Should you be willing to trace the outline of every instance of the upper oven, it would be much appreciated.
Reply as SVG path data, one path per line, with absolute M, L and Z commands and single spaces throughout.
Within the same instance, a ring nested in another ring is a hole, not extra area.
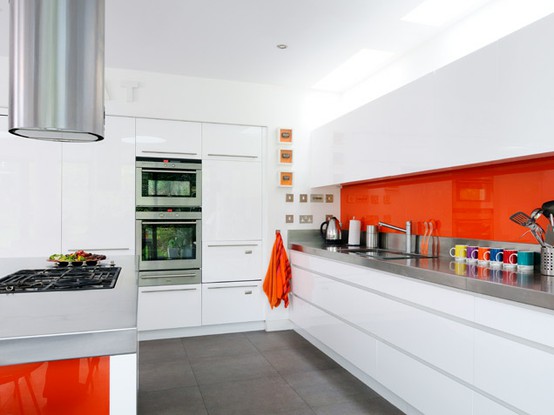
M 201 212 L 182 209 L 171 209 L 163 210 L 159 209 L 136 212 L 137 251 L 139 259 L 138 267 L 140 271 L 151 271 L 197 269 L 201 269 Z
M 136 164 L 136 207 L 169 207 L 173 208 L 182 207 L 197 207 L 201 206 L 201 185 L 202 181 L 201 174 L 201 165 L 200 161 L 194 160 L 158 160 L 138 158 Z

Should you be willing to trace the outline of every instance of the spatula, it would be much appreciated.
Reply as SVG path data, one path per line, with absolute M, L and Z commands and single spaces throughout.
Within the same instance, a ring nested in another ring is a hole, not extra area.
M 534 222 L 534 221 L 530 216 L 523 212 L 517 212 L 510 216 L 510 220 L 521 226 L 527 227 L 531 226 Z

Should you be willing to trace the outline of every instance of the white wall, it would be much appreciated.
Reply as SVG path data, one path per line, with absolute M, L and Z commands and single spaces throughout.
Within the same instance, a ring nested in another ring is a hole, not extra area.
M 276 229 L 280 230 L 286 243 L 286 229 L 316 229 L 328 214 L 339 216 L 339 187 L 317 189 L 317 193 L 333 193 L 335 202 L 331 204 L 299 203 L 299 193 L 313 194 L 308 184 L 309 166 L 309 138 L 312 125 L 326 118 L 325 110 L 336 98 L 335 94 L 320 93 L 263 85 L 186 77 L 173 75 L 108 68 L 106 72 L 106 114 L 118 115 L 266 126 L 269 133 L 264 148 L 266 156 L 264 207 L 264 268 L 268 262 Z M 279 127 L 293 129 L 294 171 L 294 188 L 277 188 L 277 147 L 277 131 Z M 8 106 L 8 60 L 0 57 L 0 108 Z M 301 214 L 313 214 L 313 224 L 300 225 L 297 218 Z M 270 319 L 288 318 L 288 310 L 281 312 L 281 308 L 269 314 Z M 294 203 L 285 203 L 285 193 L 294 193 Z M 294 224 L 285 224 L 285 214 L 294 214 Z M 138 84 L 132 91 L 123 85 Z

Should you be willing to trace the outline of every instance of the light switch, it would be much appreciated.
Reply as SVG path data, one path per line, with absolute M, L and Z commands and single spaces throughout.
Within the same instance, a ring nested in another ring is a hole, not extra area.
M 294 202 L 294 194 L 290 193 L 287 193 L 286 196 L 286 201 L 287 203 L 291 203 Z
M 308 199 L 308 195 L 306 194 L 300 194 L 300 203 L 307 203 Z
M 294 215 L 286 215 L 286 223 L 294 223 Z
M 333 203 L 334 199 L 334 195 L 332 194 L 326 194 L 325 197 L 325 202 L 328 203 Z

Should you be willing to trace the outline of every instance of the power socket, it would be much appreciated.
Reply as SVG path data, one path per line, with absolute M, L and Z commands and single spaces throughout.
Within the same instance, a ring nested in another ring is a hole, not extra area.
M 304 224 L 309 224 L 313 223 L 313 215 L 300 215 L 299 218 L 299 223 Z

